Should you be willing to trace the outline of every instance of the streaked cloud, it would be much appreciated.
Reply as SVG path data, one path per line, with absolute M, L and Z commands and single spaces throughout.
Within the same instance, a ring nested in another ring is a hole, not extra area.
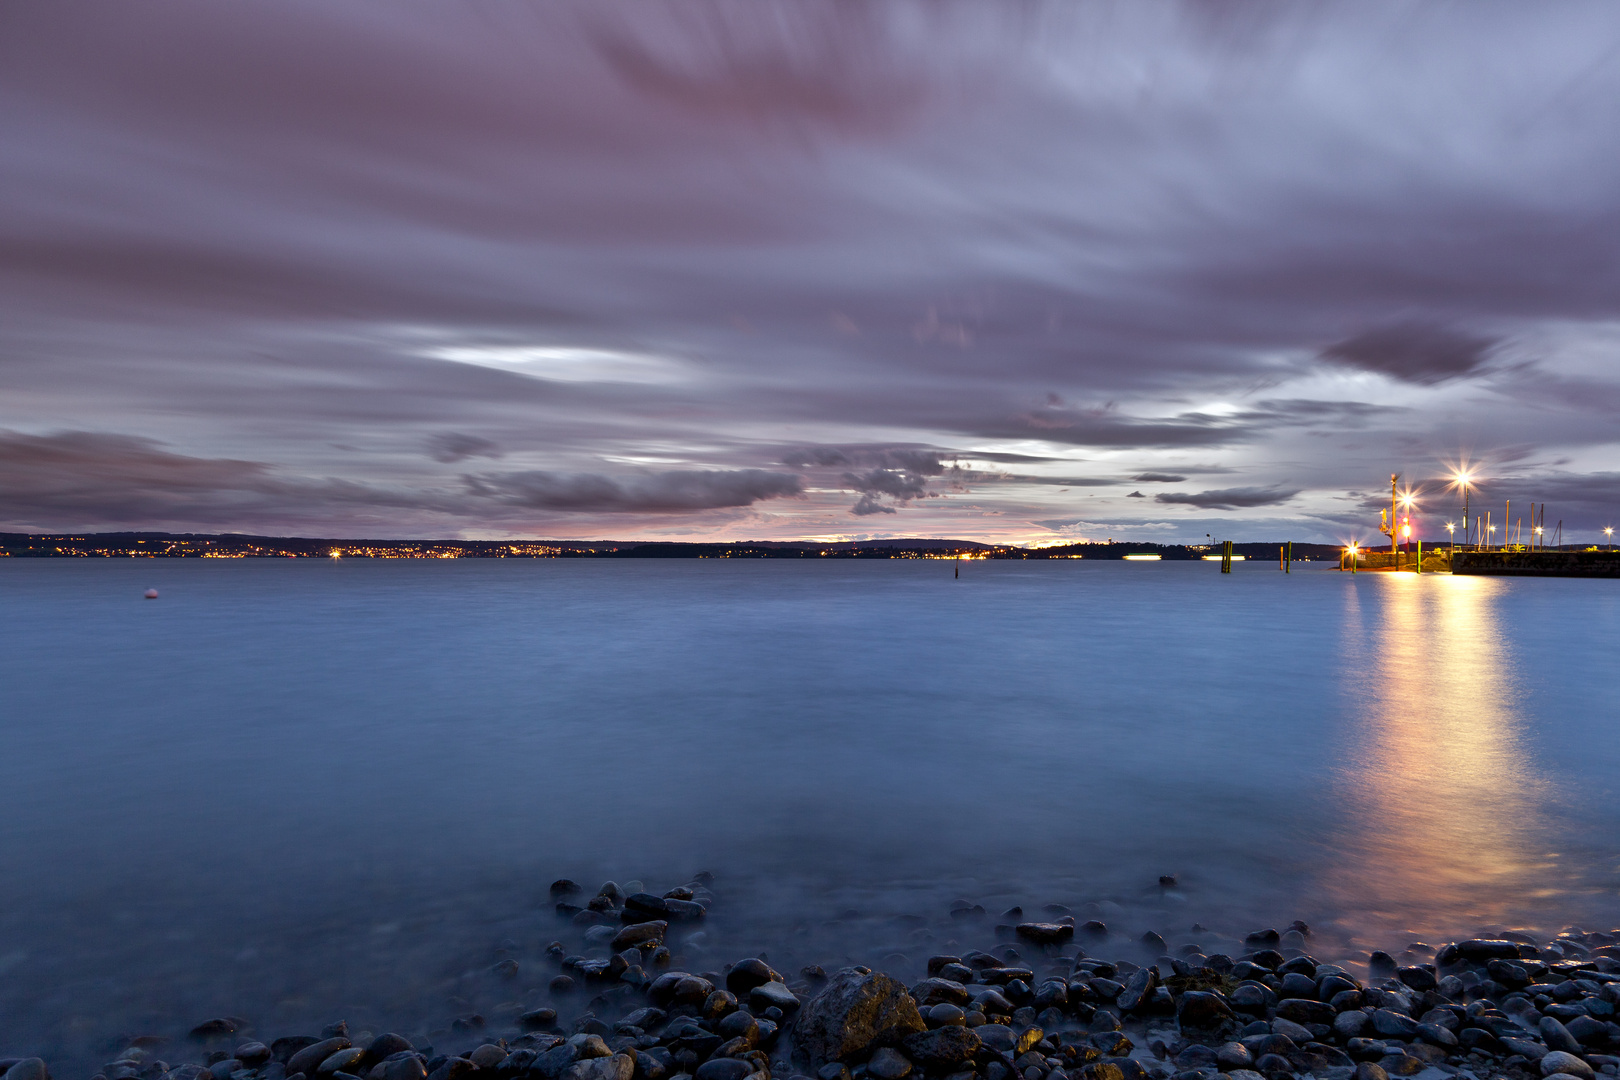
M 798 476 L 761 470 L 708 471 L 674 470 L 614 476 L 595 474 L 563 474 L 536 470 L 498 474 L 480 474 L 464 478 L 472 494 L 516 506 L 543 510 L 627 513 L 662 513 L 696 511 L 747 506 L 759 501 L 799 495 L 803 489 Z
M 1174 492 L 1161 492 L 1154 496 L 1155 501 L 1162 503 L 1185 505 L 1208 510 L 1234 510 L 1276 505 L 1288 502 L 1299 494 L 1299 490 L 1280 490 L 1272 488 L 1231 488 L 1194 493 Z
M 196 527 L 386 535 L 840 536 L 882 532 L 1018 540 L 1103 526 L 1173 540 L 1288 526 L 1294 539 L 1336 539 L 1389 471 L 1425 478 L 1462 453 L 1483 461 L 1504 497 L 1564 500 L 1573 530 L 1608 524 L 1620 329 L 1620 116 L 1619 13 L 1610 4 L 1255 7 L 1188 3 L 986 6 L 701 3 L 656 9 L 602 2 L 480 10 L 357 3 L 106 7 L 66 1 L 9 7 L 0 39 L 0 418 L 5 528 Z M 1219 476 L 1212 490 L 1154 490 Z

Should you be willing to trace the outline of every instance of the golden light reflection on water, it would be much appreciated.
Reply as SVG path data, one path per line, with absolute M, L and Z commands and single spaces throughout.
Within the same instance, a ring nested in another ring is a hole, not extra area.
M 1544 785 L 1523 747 L 1525 718 L 1515 680 L 1511 642 L 1502 623 L 1506 584 L 1488 578 L 1384 574 L 1358 585 L 1346 613 L 1351 729 L 1340 783 L 1355 816 L 1340 837 L 1340 856 L 1328 878 L 1336 900 L 1368 929 L 1466 933 L 1487 924 L 1516 922 L 1543 877 L 1549 858 L 1536 839 L 1544 834 L 1540 793 Z

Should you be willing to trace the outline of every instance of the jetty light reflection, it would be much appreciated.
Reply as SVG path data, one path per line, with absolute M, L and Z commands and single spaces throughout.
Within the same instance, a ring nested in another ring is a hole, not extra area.
M 1544 874 L 1541 780 L 1534 772 L 1523 743 L 1525 721 L 1518 708 L 1510 641 L 1500 624 L 1497 607 L 1506 591 L 1502 582 L 1474 577 L 1421 578 L 1394 574 L 1381 578 L 1373 610 L 1361 612 L 1367 625 L 1353 636 L 1347 686 L 1353 703 L 1340 788 L 1353 812 L 1337 842 L 1343 853 L 1329 886 L 1345 903 L 1387 918 L 1387 930 L 1423 928 L 1427 932 L 1468 932 L 1484 922 L 1514 922 L 1526 916 L 1535 881 Z

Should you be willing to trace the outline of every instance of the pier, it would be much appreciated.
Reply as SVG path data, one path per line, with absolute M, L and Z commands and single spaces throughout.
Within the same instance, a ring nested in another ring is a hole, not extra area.
M 1459 551 L 1451 556 L 1451 569 L 1454 574 L 1514 576 L 1580 577 L 1620 577 L 1620 551 L 1581 551 Z

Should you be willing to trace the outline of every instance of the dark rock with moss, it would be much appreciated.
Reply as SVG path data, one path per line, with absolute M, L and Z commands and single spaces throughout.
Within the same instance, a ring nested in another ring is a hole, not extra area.
M 852 1059 L 878 1046 L 898 1044 L 906 1035 L 927 1030 L 915 1003 L 902 984 L 891 976 L 861 968 L 845 968 L 834 972 L 821 992 L 804 1005 L 795 1029 L 798 1045 L 814 1064 Z

